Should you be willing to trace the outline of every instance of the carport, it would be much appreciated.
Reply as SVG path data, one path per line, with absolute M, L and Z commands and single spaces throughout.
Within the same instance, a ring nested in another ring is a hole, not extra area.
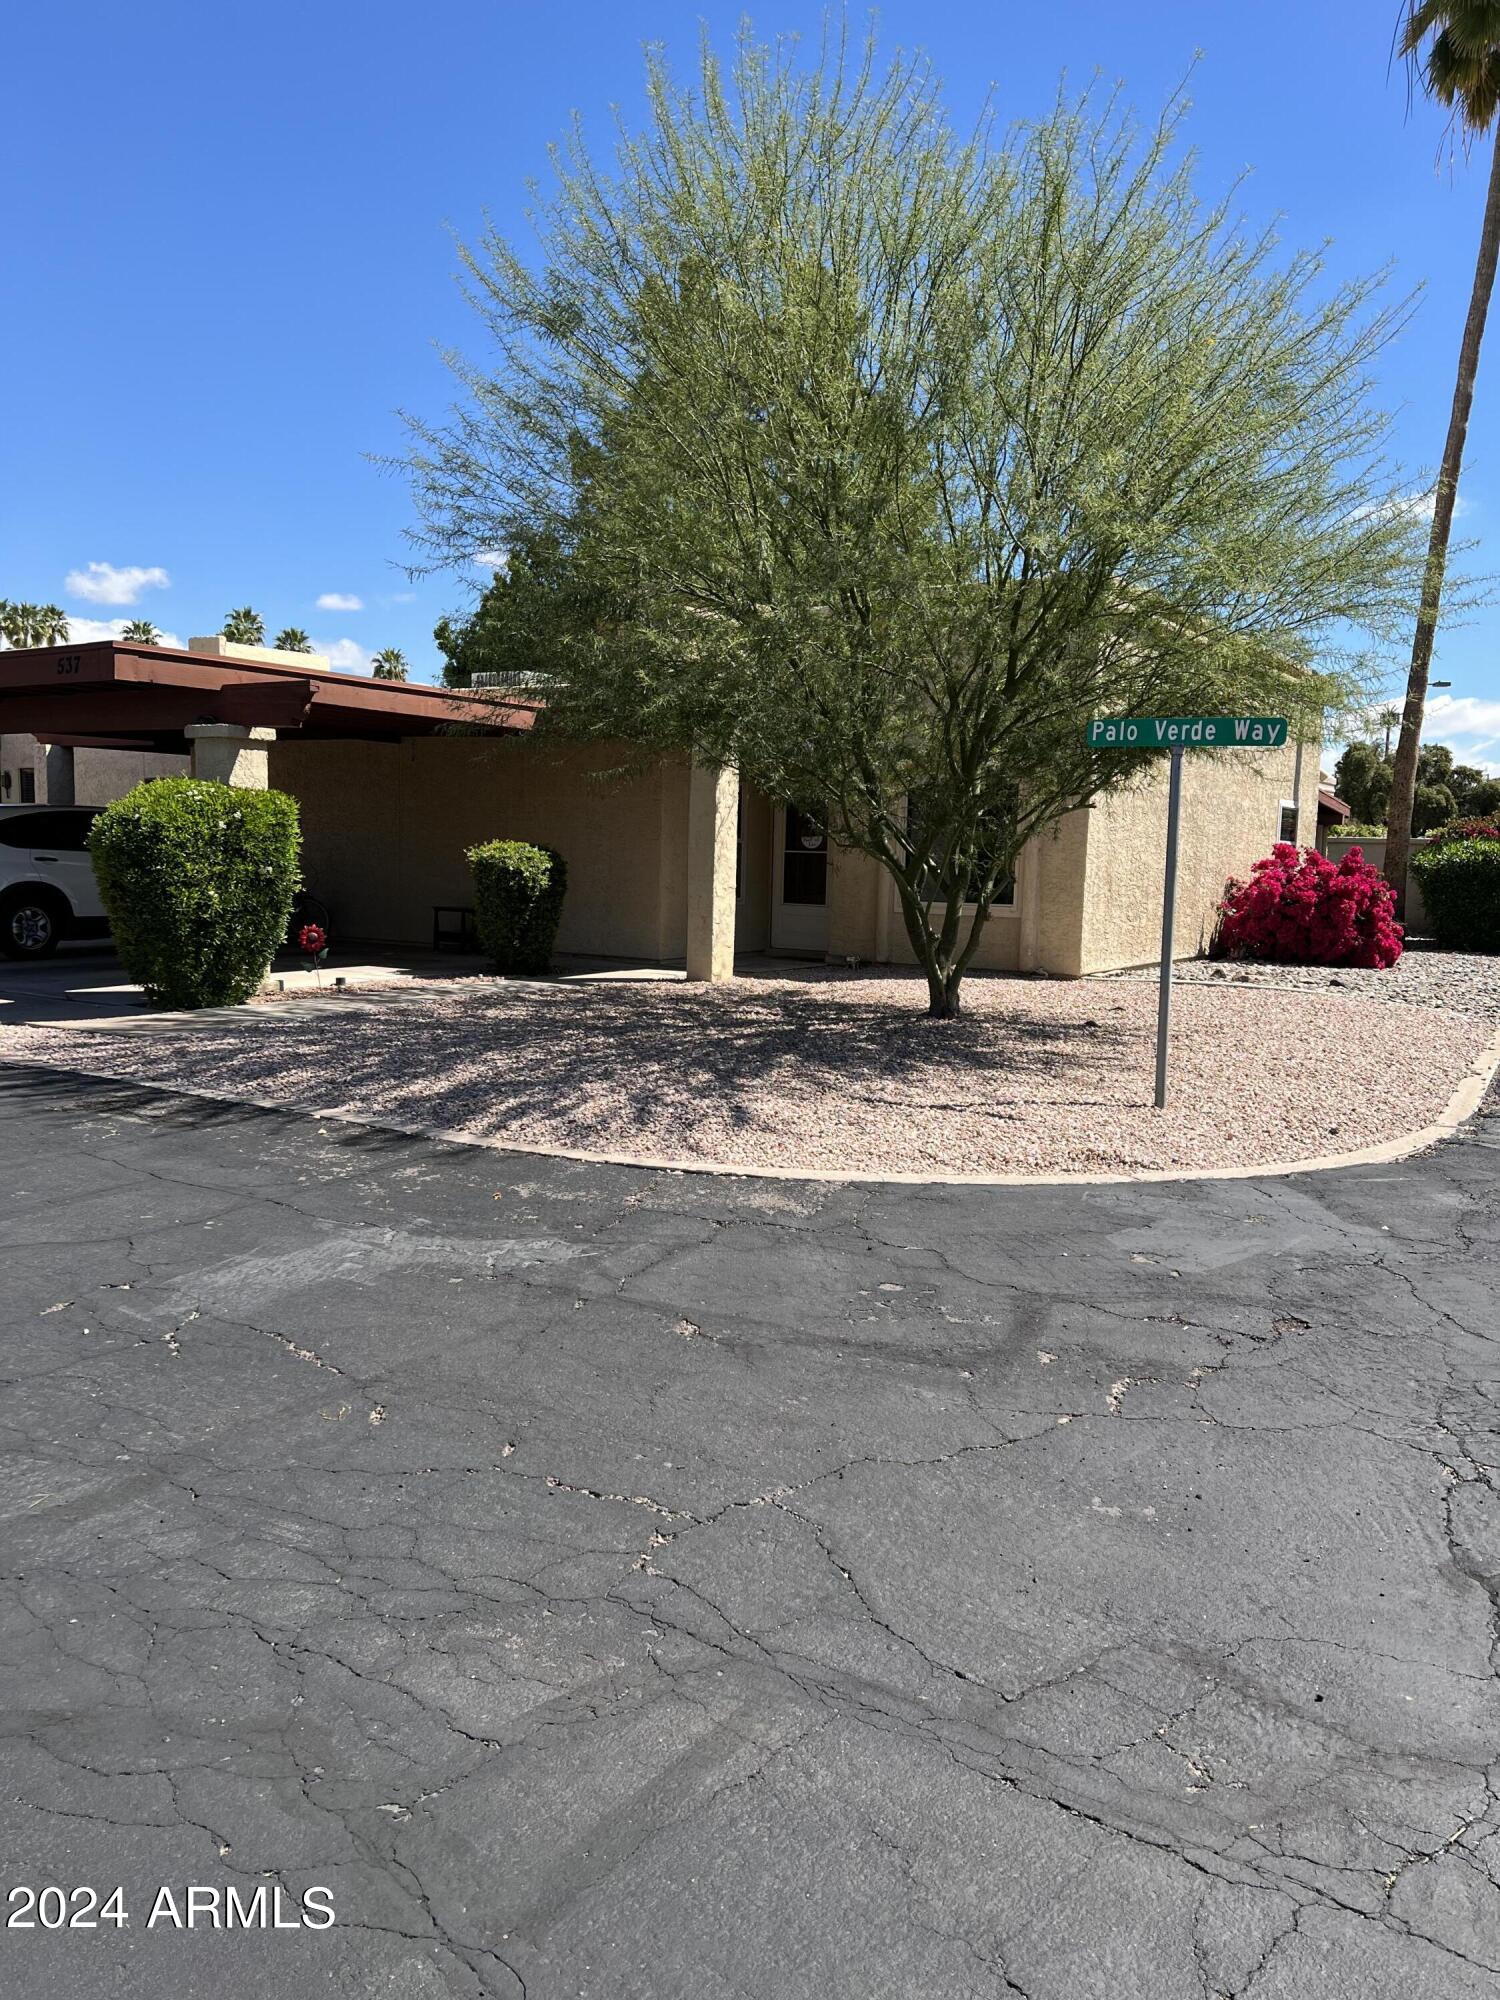
M 284 787 L 300 801 L 308 871 L 339 888 L 356 919 L 345 931 L 372 941 L 421 939 L 432 908 L 468 901 L 467 843 L 499 835 L 547 841 L 564 849 L 570 870 L 567 950 L 685 962 L 691 978 L 724 979 L 732 974 L 735 924 L 737 776 L 661 759 L 633 790 L 601 788 L 585 747 L 528 747 L 541 704 L 499 693 L 450 690 L 330 671 L 319 658 L 233 646 L 215 636 L 178 648 L 106 641 L 0 653 L 0 733 L 30 734 L 46 747 L 47 803 L 75 803 L 74 751 L 90 749 L 189 755 L 192 775 L 244 788 Z M 619 763 L 618 748 L 592 760 Z
M 71 752 L 82 747 L 190 754 L 193 775 L 251 788 L 266 787 L 268 746 L 280 738 L 391 741 L 449 731 L 513 734 L 529 731 L 536 719 L 536 706 L 268 661 L 103 640 L 84 645 L 0 652 L 0 732 L 30 733 L 49 746 L 47 799 L 54 804 L 72 802 Z

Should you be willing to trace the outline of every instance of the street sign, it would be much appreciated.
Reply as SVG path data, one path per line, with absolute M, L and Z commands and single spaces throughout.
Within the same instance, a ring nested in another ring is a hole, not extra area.
M 1090 746 L 1123 749 L 1171 748 L 1180 745 L 1190 747 L 1263 749 L 1284 746 L 1289 735 L 1286 718 L 1256 717 L 1201 716 L 1197 717 L 1148 717 L 1096 719 L 1088 725 L 1087 739 Z
M 1265 749 L 1283 746 L 1289 737 L 1286 718 L 1203 716 L 1197 717 L 1145 717 L 1094 719 L 1086 728 L 1089 746 L 1127 750 L 1169 749 L 1170 770 L 1155 1063 L 1154 1107 L 1164 1109 L 1167 1097 L 1167 1063 L 1172 987 L 1172 962 L 1183 760 L 1185 748 L 1223 749 L 1228 748 Z

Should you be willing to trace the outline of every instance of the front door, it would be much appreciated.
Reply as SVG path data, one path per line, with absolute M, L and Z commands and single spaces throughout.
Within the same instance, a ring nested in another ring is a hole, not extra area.
M 773 872 L 771 922 L 772 950 L 822 957 L 827 951 L 827 888 L 828 848 L 826 831 L 813 817 L 792 806 L 778 807 L 773 816 Z

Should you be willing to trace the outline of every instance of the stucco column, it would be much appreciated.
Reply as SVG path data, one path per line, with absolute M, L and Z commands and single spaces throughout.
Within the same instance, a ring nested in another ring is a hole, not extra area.
M 218 723 L 189 724 L 183 731 L 190 744 L 192 776 L 244 789 L 261 790 L 268 788 L 268 745 L 275 740 L 275 729 Z
M 49 805 L 71 805 L 76 803 L 75 780 L 75 755 L 73 747 L 53 744 L 45 745 L 44 760 L 44 783 L 41 796 Z
M 690 777 L 687 840 L 687 926 L 686 965 L 688 980 L 722 982 L 733 978 L 739 778 L 734 766 L 716 770 L 694 764 Z

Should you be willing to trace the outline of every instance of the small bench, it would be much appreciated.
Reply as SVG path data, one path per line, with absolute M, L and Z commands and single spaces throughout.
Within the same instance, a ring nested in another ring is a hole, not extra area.
M 479 945 L 474 908 L 467 906 L 433 906 L 432 949 L 440 950 L 478 951 Z

